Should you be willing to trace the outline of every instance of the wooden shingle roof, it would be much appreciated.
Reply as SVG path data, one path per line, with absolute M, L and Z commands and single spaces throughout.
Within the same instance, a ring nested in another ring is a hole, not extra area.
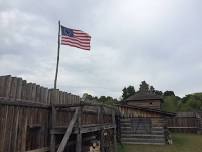
M 155 99 L 159 100 L 163 100 L 163 98 L 161 96 L 153 94 L 154 93 L 146 92 L 138 92 L 140 93 L 135 93 L 135 94 L 127 98 L 125 101 L 133 101 L 148 100 L 155 100 Z

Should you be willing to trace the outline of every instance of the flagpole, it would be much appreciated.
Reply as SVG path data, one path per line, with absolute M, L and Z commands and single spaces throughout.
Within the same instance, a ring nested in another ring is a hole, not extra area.
M 60 21 L 58 21 L 58 43 L 57 54 L 57 58 L 56 69 L 55 76 L 54 85 L 54 89 L 56 89 L 57 85 L 57 80 L 58 70 L 59 60 L 60 46 Z

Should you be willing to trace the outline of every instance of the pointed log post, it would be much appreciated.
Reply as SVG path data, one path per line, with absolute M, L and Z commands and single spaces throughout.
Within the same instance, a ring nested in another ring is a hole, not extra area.
M 58 92 L 60 91 L 57 89 L 50 89 L 49 92 L 50 90 L 50 95 L 51 101 L 50 101 L 52 105 L 51 121 L 51 129 L 55 129 L 56 125 L 57 112 L 55 107 L 54 104 L 57 104 L 59 99 Z M 56 147 L 55 144 L 56 144 L 55 141 L 56 143 L 55 138 L 55 134 L 51 134 L 50 148 L 50 152 L 55 152 Z

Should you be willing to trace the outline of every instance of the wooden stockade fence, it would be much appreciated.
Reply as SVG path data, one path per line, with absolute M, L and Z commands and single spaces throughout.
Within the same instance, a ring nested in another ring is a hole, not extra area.
M 37 103 L 50 104 L 79 104 L 80 102 L 80 97 L 76 95 L 58 90 L 50 89 L 43 87 L 34 83 L 29 83 L 25 80 L 22 80 L 22 78 L 12 77 L 9 75 L 7 76 L 1 76 L 0 79 L 0 97 L 7 98 L 10 100 L 12 99 L 16 101 L 28 101 Z M 55 93 L 57 97 L 56 100 L 51 100 L 52 96 L 55 95 Z
M 79 96 L 58 90 L 50 89 L 41 86 L 34 83 L 29 83 L 21 78 L 13 77 L 8 75 L 6 76 L 0 76 L 0 136 L 1 134 L 0 143 L 0 152 L 41 152 L 50 151 L 52 152 L 56 151 L 63 137 L 71 122 L 76 109 L 79 108 L 79 115 L 73 128 L 72 133 L 64 143 L 68 142 L 64 148 L 69 151 L 74 151 L 81 152 L 81 146 L 86 146 L 83 144 L 89 143 L 90 140 L 99 138 L 102 146 L 104 142 L 103 132 L 108 131 L 108 135 L 112 135 L 110 141 L 115 141 L 111 144 L 115 147 L 112 149 L 116 149 L 116 130 L 114 109 L 102 105 L 82 104 Z
M 173 119 L 168 119 L 168 128 L 172 131 L 176 132 L 193 133 L 202 133 L 202 112 L 178 112 L 177 114 L 176 112 L 176 117 L 172 118 Z

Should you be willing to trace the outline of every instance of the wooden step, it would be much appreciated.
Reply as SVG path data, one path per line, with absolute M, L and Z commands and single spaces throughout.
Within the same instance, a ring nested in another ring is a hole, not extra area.
M 135 145 L 135 144 L 140 145 L 144 144 L 147 145 L 165 145 L 165 143 L 156 143 L 142 142 L 124 142 L 126 141 L 122 142 L 122 144 L 127 144 L 132 145 L 130 144 Z
M 154 131 L 148 132 L 145 130 L 121 130 L 121 134 L 137 134 L 137 132 L 141 132 L 142 134 L 146 133 L 145 134 L 160 135 L 164 135 L 164 132 L 160 131 Z
M 165 139 L 158 139 L 154 138 L 150 139 L 140 138 L 121 138 L 121 142 L 123 143 L 124 142 L 132 142 L 147 143 L 160 143 L 165 144 Z
M 163 135 L 159 135 L 145 134 L 121 134 L 121 137 L 126 138 L 135 138 L 133 137 L 140 138 L 144 138 L 151 139 L 152 138 L 165 139 L 165 136 Z

